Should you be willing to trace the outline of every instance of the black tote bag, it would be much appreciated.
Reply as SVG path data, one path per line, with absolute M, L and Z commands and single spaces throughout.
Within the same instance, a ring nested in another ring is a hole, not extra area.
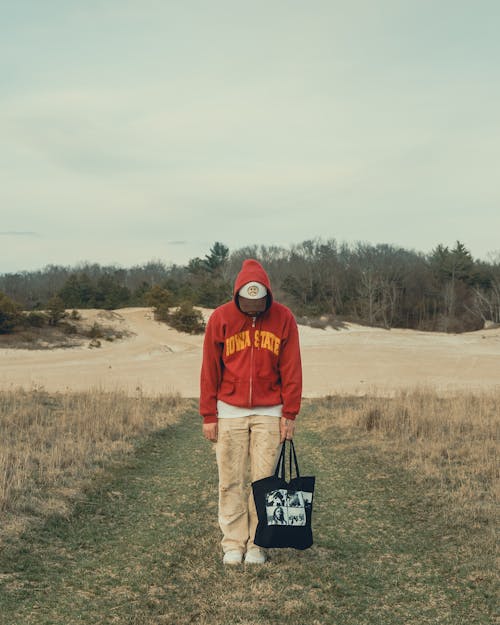
M 312 528 L 311 524 L 315 477 L 311 476 L 303 477 L 300 474 L 293 440 L 289 440 L 289 451 L 290 481 L 285 481 L 285 458 L 286 440 L 283 444 L 274 475 L 256 481 L 251 484 L 258 518 L 258 522 L 254 542 L 258 546 L 266 548 L 293 548 L 301 550 L 309 548 L 313 543 Z M 296 476 L 292 478 L 292 453 Z

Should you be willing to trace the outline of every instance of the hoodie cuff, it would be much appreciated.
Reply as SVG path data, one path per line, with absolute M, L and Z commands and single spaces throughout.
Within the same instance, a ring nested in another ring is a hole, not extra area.
M 282 417 L 283 417 L 290 420 L 295 420 L 297 414 L 293 413 L 290 413 L 282 411 Z
M 203 417 L 203 423 L 206 424 L 212 423 L 216 423 L 218 422 L 218 418 L 217 415 L 207 415 Z

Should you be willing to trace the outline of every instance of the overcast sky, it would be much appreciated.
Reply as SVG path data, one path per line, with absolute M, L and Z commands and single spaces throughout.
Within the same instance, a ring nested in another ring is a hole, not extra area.
M 440 243 L 453 245 L 458 238 L 480 259 L 500 249 L 500 3 L 496 0 L 245 0 L 87 0 L 80 2 L 45 0 L 1 0 L 0 67 L 0 273 L 39 268 L 51 263 L 69 265 L 85 260 L 129 266 L 153 260 L 183 263 L 195 256 L 203 256 L 216 240 L 233 249 L 254 243 L 287 245 L 320 236 L 350 242 L 390 243 L 426 252 Z

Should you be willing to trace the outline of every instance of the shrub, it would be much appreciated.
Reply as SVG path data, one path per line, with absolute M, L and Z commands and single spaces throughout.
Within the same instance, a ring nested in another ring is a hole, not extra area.
M 0 291 L 0 334 L 8 333 L 13 331 L 16 325 L 18 325 L 22 320 L 21 310 L 19 305 Z
M 169 315 L 169 308 L 173 302 L 172 294 L 168 290 L 156 285 L 149 290 L 145 295 L 145 300 L 148 306 L 152 306 L 155 320 L 162 321 L 168 321 Z
M 188 302 L 184 302 L 173 312 L 168 316 L 168 321 L 171 326 L 179 331 L 191 334 L 200 334 L 204 332 L 205 328 L 205 323 L 201 312 L 193 308 L 192 304 Z
M 101 326 L 96 322 L 94 322 L 90 329 L 88 331 L 87 335 L 89 338 L 94 339 L 103 338 L 103 330 Z
M 29 326 L 34 327 L 38 327 L 38 328 L 42 327 L 47 323 L 48 319 L 46 314 L 39 312 L 32 311 L 25 316 L 25 320 Z
M 161 305 L 153 309 L 154 317 L 155 320 L 160 321 L 164 321 L 168 322 L 169 321 L 170 313 L 169 306 L 167 305 Z
M 49 325 L 57 325 L 58 322 L 65 317 L 66 317 L 66 313 L 64 301 L 58 296 L 54 296 L 47 302 L 48 316 Z

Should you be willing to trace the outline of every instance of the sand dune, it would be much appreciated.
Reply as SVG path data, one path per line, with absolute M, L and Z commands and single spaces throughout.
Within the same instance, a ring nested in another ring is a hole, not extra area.
M 374 393 L 388 394 L 399 388 L 428 386 L 443 392 L 467 389 L 474 390 L 500 388 L 500 328 L 456 335 L 393 329 L 383 330 L 348 324 L 344 330 L 323 330 L 300 326 L 304 379 L 304 396 L 313 397 L 327 394 Z M 108 343 L 104 340 L 100 349 L 89 349 L 88 345 L 63 349 L 43 350 L 0 349 L 0 388 L 41 386 L 49 391 L 80 390 L 95 386 L 107 389 L 119 388 L 134 394 L 140 390 L 144 395 L 176 391 L 187 397 L 197 397 L 203 337 L 182 334 L 162 323 L 155 321 L 149 308 L 128 308 L 114 311 L 80 310 L 83 319 L 91 323 L 95 320 L 133 332 L 130 338 Z M 211 311 L 204 310 L 207 319 Z

